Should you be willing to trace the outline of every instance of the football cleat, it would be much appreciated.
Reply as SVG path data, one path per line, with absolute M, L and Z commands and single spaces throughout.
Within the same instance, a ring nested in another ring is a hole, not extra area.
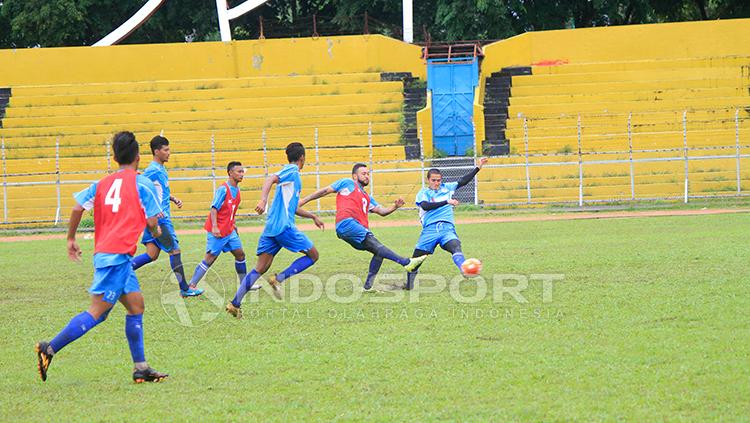
M 236 306 L 230 301 L 226 306 L 225 309 L 229 314 L 238 319 L 242 319 L 242 312 L 241 308 Z
M 407 272 L 412 272 L 418 269 L 428 256 L 424 254 L 424 256 L 415 257 L 409 259 L 409 263 L 407 263 L 404 267 Z
M 35 350 L 37 357 L 37 362 L 38 370 L 40 377 L 42 381 L 46 381 L 47 377 L 47 371 L 50 365 L 53 358 L 53 355 L 48 354 L 49 343 L 45 341 L 39 341 L 35 346 Z
M 196 297 L 201 295 L 205 292 L 204 291 L 203 289 L 194 288 L 190 288 L 187 290 L 182 290 L 181 289 L 180 294 L 183 298 L 192 297 Z
M 281 286 L 281 282 L 277 281 L 276 276 L 277 275 L 273 275 L 268 281 L 268 282 L 272 289 L 273 294 L 278 300 L 282 300 L 283 298 L 283 291 Z
M 150 367 L 144 370 L 140 370 L 136 369 L 133 373 L 133 379 L 135 383 L 154 382 L 160 382 L 168 377 L 170 375 L 163 373 L 161 373 Z

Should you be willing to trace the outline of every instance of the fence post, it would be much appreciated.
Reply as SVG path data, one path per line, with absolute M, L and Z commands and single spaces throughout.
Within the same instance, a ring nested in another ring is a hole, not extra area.
M 268 163 L 267 144 L 266 135 L 266 131 L 265 127 L 262 131 L 262 146 L 263 150 L 264 170 L 264 176 L 267 177 L 268 175 L 268 167 L 269 167 Z
M 634 170 L 633 150 L 632 137 L 632 112 L 630 112 L 628 116 L 627 127 L 627 131 L 629 154 L 630 176 L 631 201 L 635 201 L 635 193 Z
M 582 151 L 582 142 L 581 117 L 578 113 L 577 128 L 578 150 L 579 183 L 579 194 L 578 203 L 579 207 L 583 207 L 583 174 Z
M 3 182 L 3 222 L 6 223 L 8 222 L 8 217 L 7 194 L 7 176 L 6 155 L 6 151 L 5 146 L 4 137 L 0 137 L 0 145 L 2 162 Z
M 476 129 L 476 125 L 472 120 L 473 140 L 473 146 L 474 144 L 473 153 L 474 164 L 476 167 L 477 161 L 477 148 Z M 475 174 L 474 179 L 474 204 L 475 206 L 479 205 L 478 194 L 478 174 Z
M 687 113 L 686 109 L 683 113 L 683 133 L 684 155 L 684 174 L 685 178 L 684 185 L 684 203 L 688 203 L 689 193 L 689 174 L 688 155 L 687 132 Z
M 421 125 L 419 127 L 419 136 L 420 158 L 420 166 L 421 172 L 419 177 L 421 184 L 421 188 L 424 189 L 425 169 L 424 143 L 423 142 L 423 129 Z
M 530 176 L 529 157 L 529 145 L 528 128 L 527 119 L 525 116 L 523 121 L 524 137 L 525 159 L 525 172 L 526 182 L 527 200 L 527 204 L 531 204 L 532 195 L 531 194 Z
M 739 109 L 736 109 L 735 116 L 735 133 L 736 155 L 736 166 L 737 188 L 737 193 L 741 195 L 741 176 L 740 153 L 740 148 L 739 125 Z
M 368 134 L 369 156 L 370 180 L 370 195 L 373 196 L 374 194 L 374 180 L 373 157 L 373 149 L 372 126 L 372 122 L 368 122 Z
M 56 195 L 57 207 L 55 215 L 55 226 L 59 223 L 61 208 L 61 193 L 60 162 L 60 140 L 59 135 L 56 139 L 55 165 L 56 167 Z
M 215 135 L 216 134 L 212 133 L 211 138 L 211 168 L 212 184 L 213 190 L 215 193 L 216 189 L 216 175 L 215 168 L 216 170 L 215 159 Z
M 106 148 L 105 152 L 105 156 L 107 163 L 107 174 L 111 173 L 111 156 L 110 152 L 111 150 L 110 141 L 108 138 L 106 141 L 105 148 Z
M 314 146 L 315 150 L 316 172 L 316 191 L 320 190 L 320 172 L 319 149 L 319 140 L 318 129 L 317 126 L 314 130 Z M 319 213 L 321 209 L 320 204 L 320 199 L 316 199 L 317 206 L 317 210 Z

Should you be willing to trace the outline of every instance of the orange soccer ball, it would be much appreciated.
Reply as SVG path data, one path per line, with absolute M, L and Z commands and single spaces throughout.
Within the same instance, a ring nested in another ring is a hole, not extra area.
M 480 260 L 475 258 L 470 258 L 465 260 L 461 267 L 463 273 L 467 276 L 474 276 L 479 275 L 482 269 L 482 264 Z

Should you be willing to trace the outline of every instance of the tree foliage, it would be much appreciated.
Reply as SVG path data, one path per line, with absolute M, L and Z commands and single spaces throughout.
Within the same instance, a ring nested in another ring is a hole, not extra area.
M 416 41 L 423 41 L 427 38 L 443 41 L 500 39 L 528 31 L 584 27 L 750 17 L 750 1 L 746 0 L 414 0 L 414 24 Z M 145 0 L 0 0 L 0 48 L 18 47 L 91 45 L 117 27 L 145 4 Z M 312 34 L 312 15 L 318 15 L 318 24 L 325 18 L 329 33 L 356 33 L 362 31 L 364 24 L 362 17 L 366 13 L 381 25 L 373 31 L 394 35 L 402 25 L 401 2 L 394 0 L 272 0 L 232 23 L 235 39 L 256 38 L 260 32 L 260 16 L 264 21 L 267 35 L 270 27 L 278 29 L 270 36 L 308 36 Z M 219 38 L 215 2 L 204 0 L 168 0 L 145 24 L 126 39 L 124 43 L 145 43 L 214 40 Z M 239 4 L 243 0 L 232 0 L 229 5 Z

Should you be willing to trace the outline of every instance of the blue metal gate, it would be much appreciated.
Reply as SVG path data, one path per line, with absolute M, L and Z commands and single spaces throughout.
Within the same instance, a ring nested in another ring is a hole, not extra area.
M 433 148 L 449 156 L 464 156 L 468 150 L 474 148 L 473 115 L 474 90 L 478 83 L 478 59 L 473 57 L 446 59 L 428 59 L 428 77 L 427 86 L 432 95 Z

